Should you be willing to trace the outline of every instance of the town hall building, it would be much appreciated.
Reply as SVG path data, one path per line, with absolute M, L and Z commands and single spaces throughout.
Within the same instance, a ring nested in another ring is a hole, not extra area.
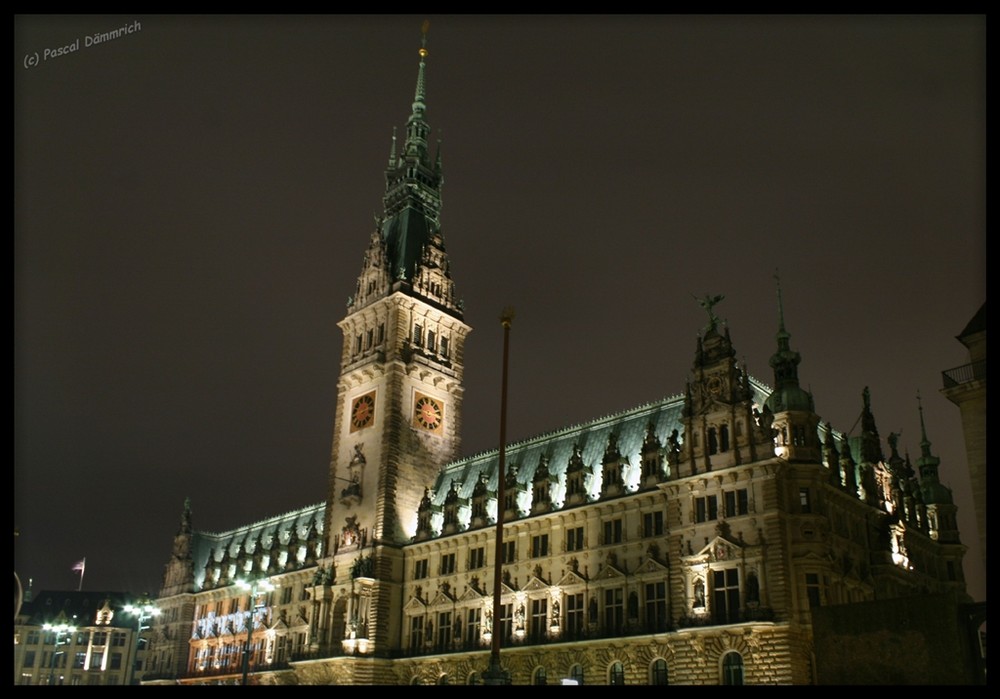
M 754 378 L 737 358 L 736 341 L 712 310 L 722 297 L 702 298 L 708 321 L 693 348 L 689 380 L 662 400 L 504 446 L 504 450 L 460 458 L 466 325 L 440 225 L 442 165 L 429 143 L 425 93 L 426 47 L 421 47 L 414 100 L 401 143 L 393 136 L 381 214 L 365 245 L 358 282 L 339 327 L 344 331 L 326 500 L 215 533 L 197 529 L 190 503 L 185 503 L 157 601 L 144 683 L 219 684 L 480 684 L 489 665 L 493 634 L 500 634 L 502 666 L 513 684 L 809 684 L 817 681 L 811 609 L 930 593 L 964 596 L 963 555 L 952 494 L 941 482 L 923 421 L 919 456 L 901 455 L 894 433 L 882 442 L 866 387 L 858 387 L 860 429 L 850 437 L 822 421 L 799 379 L 800 354 L 791 347 L 778 288 L 771 384 Z M 494 570 L 501 565 L 499 618 L 494 618 Z M 496 560 L 496 522 L 503 521 L 501 561 Z

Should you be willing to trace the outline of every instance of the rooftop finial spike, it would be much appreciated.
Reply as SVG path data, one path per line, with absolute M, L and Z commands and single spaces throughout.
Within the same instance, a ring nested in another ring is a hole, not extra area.
M 418 52 L 420 57 L 417 82 L 413 106 L 413 114 L 410 119 L 418 118 L 422 119 L 425 106 L 424 102 L 425 98 L 425 59 L 428 55 L 428 51 L 426 47 L 427 41 L 427 33 L 429 26 L 429 20 L 425 20 L 422 27 L 422 31 L 421 46 Z
M 780 277 L 778 269 L 776 267 L 774 277 L 776 281 L 779 310 L 779 331 L 783 332 L 785 331 L 783 315 L 783 306 L 780 282 Z
M 917 394 L 918 410 L 920 419 L 921 429 L 921 446 L 926 445 L 929 450 L 930 443 L 927 437 L 923 413 L 921 396 L 918 389 Z

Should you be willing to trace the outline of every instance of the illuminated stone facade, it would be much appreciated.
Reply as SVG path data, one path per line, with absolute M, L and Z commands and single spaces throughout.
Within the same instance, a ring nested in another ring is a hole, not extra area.
M 22 605 L 15 615 L 14 638 L 14 685 L 116 686 L 139 682 L 142 678 L 146 652 L 145 643 L 137 643 L 139 619 L 125 608 L 139 603 L 135 598 L 120 592 L 42 591 Z M 143 617 L 144 636 L 148 625 L 148 617 Z
M 729 331 L 712 312 L 721 296 L 701 300 L 710 321 L 698 338 L 688 385 L 661 401 L 510 445 L 504 450 L 508 473 L 500 473 L 498 451 L 460 459 L 465 325 L 439 225 L 441 160 L 428 152 L 424 89 L 425 51 L 421 50 L 416 94 L 401 148 L 393 140 L 383 202 L 341 330 L 345 332 L 326 502 L 222 533 L 197 532 L 186 507 L 157 604 L 167 613 L 155 633 L 150 672 L 166 683 L 243 682 L 243 646 L 250 638 L 246 682 L 265 684 L 477 684 L 488 664 L 492 632 L 502 633 L 502 662 L 515 684 L 576 681 L 588 684 L 810 683 L 815 680 L 810 608 L 926 592 L 964 594 L 962 554 L 951 495 L 941 484 L 925 433 L 917 469 L 898 454 L 893 434 L 885 458 L 866 388 L 861 395 L 860 434 L 848 438 L 819 420 L 810 394 L 798 385 L 799 354 L 791 349 L 782 315 L 777 329 L 773 388 L 754 378 L 738 363 Z M 504 518 L 501 619 L 492 619 L 496 517 Z M 277 588 L 250 594 L 236 580 L 263 581 Z M 500 478 L 506 478 L 503 503 L 496 498 Z

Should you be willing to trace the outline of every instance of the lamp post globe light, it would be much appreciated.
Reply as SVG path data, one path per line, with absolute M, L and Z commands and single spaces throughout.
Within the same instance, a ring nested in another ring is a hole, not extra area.
M 125 684 L 130 685 L 134 683 L 135 667 L 138 661 L 138 655 L 141 635 L 142 631 L 151 628 L 145 622 L 160 614 L 161 610 L 150 603 L 148 597 L 136 605 L 131 604 L 124 606 L 125 613 L 136 616 L 137 624 L 135 642 L 133 648 L 133 655 L 125 679 Z
M 53 633 L 55 638 L 54 643 L 54 649 L 51 657 L 50 668 L 49 685 L 54 684 L 55 679 L 56 657 L 60 652 L 59 647 L 62 643 L 62 636 L 65 634 L 71 634 L 76 631 L 76 627 L 72 625 L 64 623 L 52 624 L 46 622 L 43 626 L 43 630 Z M 69 643 L 68 639 L 65 643 Z
M 250 654 L 255 613 L 257 609 L 257 598 L 260 593 L 274 591 L 277 587 L 266 579 L 258 579 L 249 581 L 241 579 L 236 581 L 236 585 L 240 588 L 249 591 L 247 614 L 247 634 L 243 653 L 242 676 L 242 685 L 246 686 L 248 682 Z

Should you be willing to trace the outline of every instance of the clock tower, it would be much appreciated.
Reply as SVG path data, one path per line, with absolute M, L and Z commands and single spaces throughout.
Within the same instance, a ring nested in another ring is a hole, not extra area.
M 414 99 L 401 146 L 394 130 L 388 163 L 382 215 L 376 217 L 354 293 L 348 300 L 346 317 L 340 322 L 343 341 L 333 435 L 326 523 L 327 551 L 332 558 L 336 586 L 351 590 L 353 608 L 348 615 L 358 626 L 350 635 L 365 641 L 363 654 L 384 655 L 392 651 L 400 636 L 390 610 L 399 608 L 403 575 L 403 546 L 416 532 L 418 508 L 426 486 L 433 483 L 441 467 L 459 455 L 463 395 L 463 350 L 470 327 L 463 322 L 462 303 L 457 297 L 440 224 L 442 173 L 439 145 L 433 158 L 427 141 L 430 129 L 425 118 L 426 30 L 425 26 Z

